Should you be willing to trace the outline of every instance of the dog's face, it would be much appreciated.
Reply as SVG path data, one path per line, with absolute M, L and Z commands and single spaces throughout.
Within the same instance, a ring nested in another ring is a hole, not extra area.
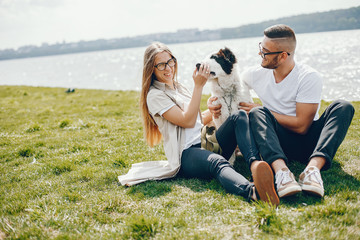
M 210 68 L 210 75 L 209 80 L 222 78 L 226 77 L 232 73 L 234 65 L 237 61 L 235 56 L 231 50 L 225 47 L 224 49 L 221 49 L 216 53 L 211 54 L 205 58 L 202 62 L 202 63 L 206 63 L 209 64 Z M 198 64 L 195 64 L 198 70 L 200 66 L 199 62 Z

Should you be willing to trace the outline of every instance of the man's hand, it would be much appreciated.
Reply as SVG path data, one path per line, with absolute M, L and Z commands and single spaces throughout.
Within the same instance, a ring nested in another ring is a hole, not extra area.
M 210 97 L 207 102 L 207 105 L 210 112 L 215 119 L 219 118 L 219 117 L 221 114 L 221 104 L 217 105 L 213 105 L 213 102 L 219 98 L 215 97 Z
M 255 103 L 244 102 L 240 102 L 239 107 L 239 109 L 244 110 L 248 113 L 247 114 L 249 113 L 252 108 L 257 107 L 262 105 Z

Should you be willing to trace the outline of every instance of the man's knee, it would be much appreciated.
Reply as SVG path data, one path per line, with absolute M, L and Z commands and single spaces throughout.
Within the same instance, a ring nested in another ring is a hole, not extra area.
M 352 115 L 354 115 L 355 110 L 353 106 L 350 102 L 343 100 L 339 100 L 341 104 L 341 105 L 345 112 L 347 112 Z
M 350 102 L 343 100 L 336 100 L 331 104 L 331 108 L 334 110 L 338 110 L 340 111 L 342 116 L 348 116 L 352 118 L 355 112 L 355 110 L 353 106 Z

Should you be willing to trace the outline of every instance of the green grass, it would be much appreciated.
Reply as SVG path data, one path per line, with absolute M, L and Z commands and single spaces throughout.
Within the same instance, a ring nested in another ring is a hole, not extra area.
M 151 181 L 128 188 L 118 185 L 117 176 L 126 173 L 132 164 L 136 162 L 165 159 L 162 147 L 148 148 L 143 139 L 142 125 L 138 105 L 139 93 L 130 91 L 78 90 L 74 93 L 66 94 L 65 89 L 0 86 L 0 239 L 192 239 L 360 239 L 360 233 L 360 152 L 359 148 L 360 112 L 360 102 L 353 102 L 356 113 L 346 138 L 336 154 L 332 168 L 322 173 L 325 184 L 325 197 L 321 199 L 303 194 L 281 200 L 281 205 L 276 209 L 261 203 L 248 203 L 241 197 L 226 193 L 216 180 L 206 180 L 178 178 L 156 182 Z M 249 172 L 244 162 L 240 157 L 234 167 L 249 178 Z M 297 176 L 305 166 L 292 162 L 289 166 Z M 204 110 L 207 95 L 201 104 Z M 322 109 L 330 103 L 323 102 Z

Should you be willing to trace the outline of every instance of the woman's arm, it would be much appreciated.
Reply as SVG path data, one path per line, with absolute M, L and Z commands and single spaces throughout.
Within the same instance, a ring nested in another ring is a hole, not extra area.
M 197 115 L 199 110 L 202 93 L 203 87 L 208 79 L 210 75 L 209 70 L 209 66 L 201 64 L 198 72 L 195 68 L 193 75 L 194 82 L 195 84 L 191 100 L 187 108 L 183 112 L 178 106 L 174 106 L 164 113 L 162 116 L 167 120 L 174 124 L 184 128 L 191 128 L 195 126 Z
M 212 120 L 212 115 L 209 109 L 206 110 L 201 113 L 202 115 L 202 120 L 204 125 L 206 125 L 210 123 L 213 119 Z

